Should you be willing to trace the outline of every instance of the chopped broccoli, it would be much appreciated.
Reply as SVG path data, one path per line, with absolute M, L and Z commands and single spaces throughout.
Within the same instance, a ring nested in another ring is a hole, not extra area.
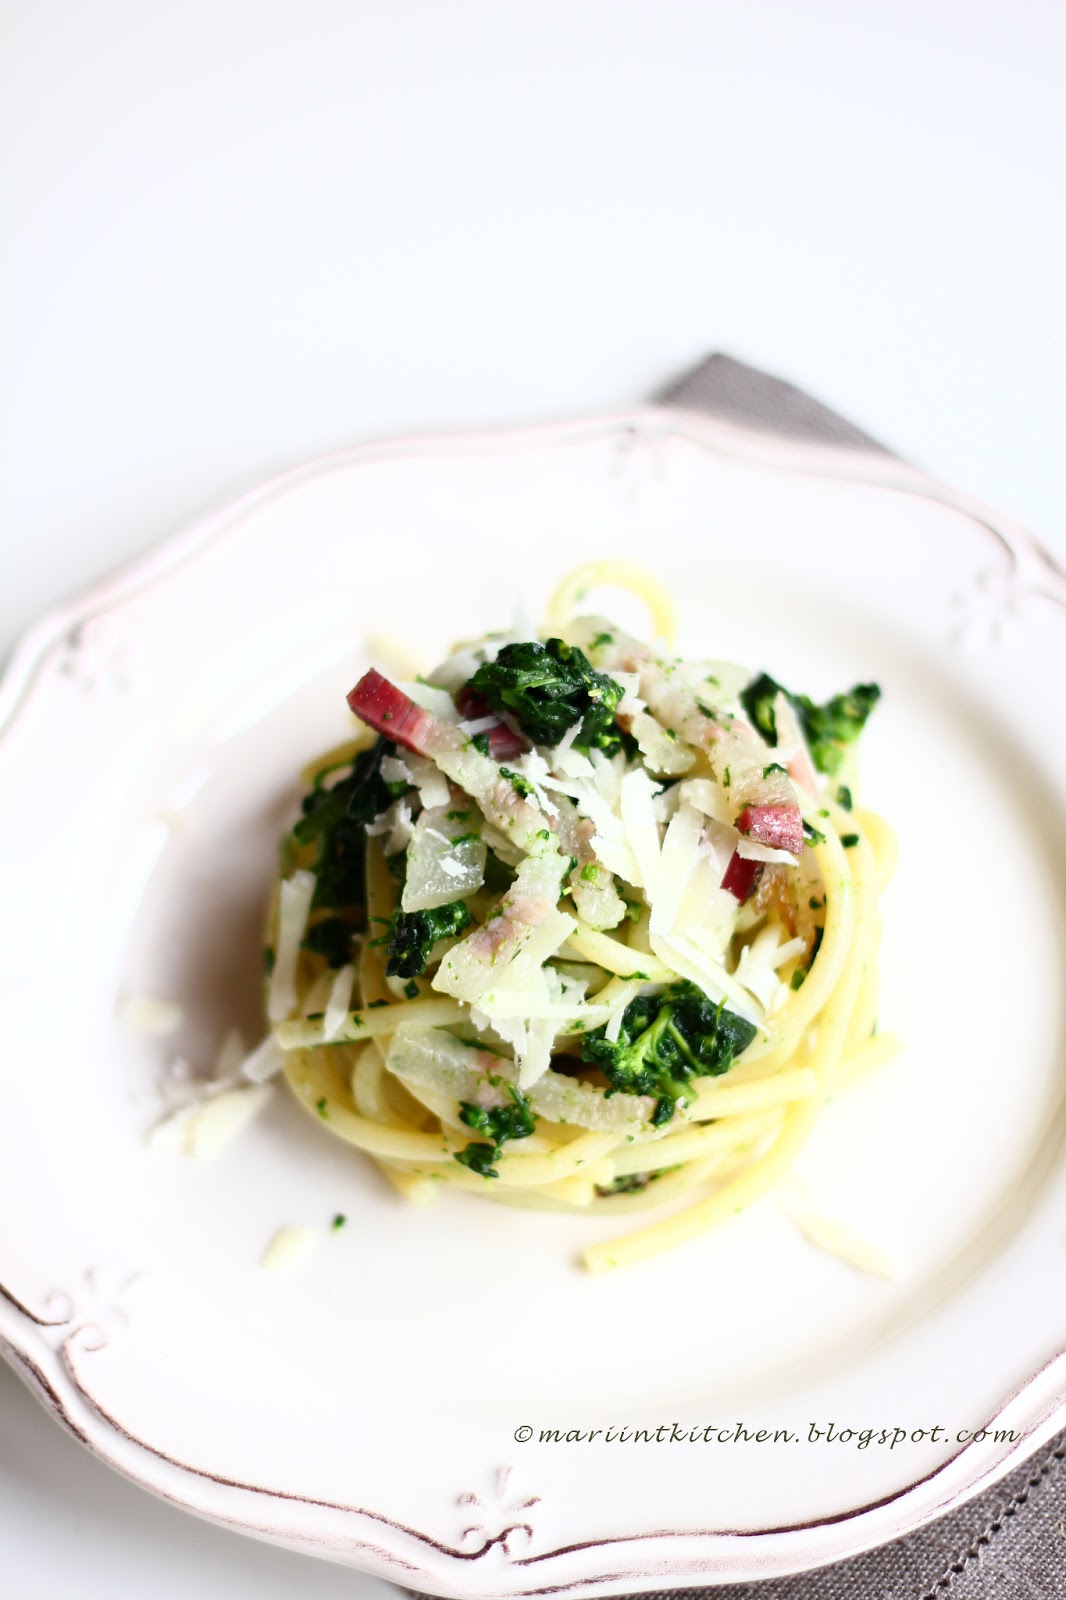
M 792 976 L 790 986 L 795 991 L 801 988 L 814 962 L 820 948 L 824 931 L 821 926 L 817 926 L 814 931 L 813 939 L 809 953 L 806 957 L 796 968 Z
M 353 926 L 341 917 L 331 916 L 315 924 L 308 931 L 303 941 L 304 948 L 324 956 L 330 968 L 341 968 L 351 961 Z
M 408 979 L 421 975 L 425 970 L 433 946 L 440 940 L 461 933 L 473 919 L 464 901 L 458 900 L 436 908 L 397 914 L 391 927 L 385 975 Z
M 670 1120 L 690 1078 L 724 1074 L 756 1035 L 755 1025 L 709 1000 L 695 985 L 683 979 L 657 995 L 637 997 L 624 1011 L 617 1042 L 608 1041 L 602 1027 L 582 1040 L 582 1059 L 598 1067 L 610 1085 L 609 1091 L 658 1097 L 652 1121 L 657 1126 Z
M 604 1185 L 596 1185 L 596 1192 L 598 1196 L 605 1198 L 613 1195 L 639 1192 L 645 1189 L 655 1180 L 678 1170 L 679 1163 L 671 1166 L 621 1176 Z
M 766 673 L 762 673 L 748 684 L 741 693 L 740 698 L 749 720 L 765 741 L 772 747 L 776 747 L 778 741 L 774 703 L 778 693 L 789 693 Z
M 460 1151 L 454 1153 L 454 1158 L 470 1170 L 485 1178 L 498 1178 L 498 1173 L 493 1164 L 497 1158 L 496 1146 L 482 1142 L 471 1142 Z
M 360 926 L 364 912 L 366 826 L 410 786 L 403 783 L 387 783 L 380 774 L 382 758 L 395 753 L 395 745 L 380 738 L 371 749 L 359 753 L 350 764 L 350 773 L 328 788 L 323 780 L 337 767 L 325 769 L 317 775 L 312 788 L 302 801 L 302 815 L 292 831 L 298 845 L 319 844 L 319 855 L 314 869 L 317 878 L 312 907 L 355 908 L 360 915 Z
M 532 783 L 522 775 L 502 765 L 500 769 L 501 776 L 507 779 L 517 794 L 522 798 L 526 798 L 534 793 Z
M 750 720 L 768 744 L 775 747 L 778 741 L 774 703 L 779 692 L 784 695 L 795 711 L 808 744 L 814 764 L 818 770 L 831 776 L 838 772 L 843 761 L 846 747 L 858 738 L 870 713 L 880 697 L 880 688 L 875 684 L 859 684 L 819 705 L 806 696 L 791 694 L 766 673 L 762 673 L 745 687 L 740 698 Z
M 487 1110 L 470 1102 L 461 1102 L 460 1117 L 464 1124 L 474 1130 L 488 1135 L 493 1144 L 500 1145 L 510 1139 L 529 1137 L 534 1131 L 535 1119 L 526 1096 L 513 1085 L 507 1084 L 513 1104 Z
M 653 1176 L 652 1172 L 644 1172 L 617 1177 L 608 1184 L 596 1185 L 596 1194 L 601 1197 L 608 1197 L 615 1194 L 639 1192 L 647 1187 Z
M 814 762 L 819 770 L 832 776 L 838 772 L 843 761 L 846 747 L 858 738 L 870 713 L 880 697 L 880 688 L 875 684 L 858 684 L 846 693 L 835 696 L 819 707 L 804 697 L 799 697 L 798 709 Z
M 483 1177 L 498 1178 L 495 1164 L 506 1141 L 528 1137 L 535 1132 L 536 1119 L 527 1097 L 513 1084 L 506 1082 L 505 1086 L 511 1098 L 511 1104 L 492 1108 L 484 1108 L 466 1101 L 460 1103 L 460 1119 L 469 1127 L 487 1136 L 491 1142 L 473 1141 L 454 1155 L 457 1161 Z M 490 1082 L 499 1084 L 505 1081 L 490 1078 Z
M 498 712 L 507 712 L 535 744 L 554 745 L 576 722 L 581 724 L 573 746 L 585 752 L 594 747 L 612 755 L 621 747 L 621 738 L 614 719 L 623 688 L 612 679 L 593 668 L 582 650 L 554 637 L 545 644 L 535 641 L 505 645 L 493 662 L 483 663 L 467 686 L 480 695 Z

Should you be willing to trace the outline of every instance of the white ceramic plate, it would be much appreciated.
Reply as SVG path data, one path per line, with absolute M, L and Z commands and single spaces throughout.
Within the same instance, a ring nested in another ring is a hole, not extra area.
M 0 767 L 5 915 L 0 954 L 0 1344 L 72 1433 L 144 1486 L 220 1522 L 443 1594 L 608 1593 L 788 1572 L 857 1552 L 916 1526 L 1003 1472 L 1064 1422 L 1062 994 L 1066 760 L 1059 699 L 1066 666 L 1062 575 L 1023 537 L 882 456 L 795 447 L 679 413 L 657 410 L 548 429 L 360 448 L 292 473 L 206 522 L 38 629 L 19 652 L 3 689 Z M 817 695 L 875 677 L 886 693 L 865 739 L 866 795 L 899 829 L 902 866 L 885 900 L 883 1021 L 908 1041 L 904 1060 L 831 1107 L 801 1166 L 816 1195 L 899 1258 L 894 1281 L 868 1280 L 806 1244 L 770 1198 L 707 1239 L 622 1274 L 591 1279 L 573 1266 L 576 1248 L 618 1224 L 510 1211 L 451 1194 L 431 1211 L 407 1209 L 363 1162 L 277 1092 L 269 1111 L 213 1165 L 145 1150 L 155 1085 L 173 1052 L 204 1063 L 233 1022 L 255 1038 L 262 906 L 301 762 L 345 731 L 344 694 L 367 660 L 367 634 L 393 634 L 431 663 L 450 640 L 508 620 L 519 597 L 535 615 L 562 570 L 605 552 L 649 562 L 680 598 L 685 649 L 743 660 Z M 180 1001 L 187 1021 L 174 1040 L 151 1041 L 120 1029 L 115 1002 L 134 991 Z M 284 1223 L 313 1225 L 321 1246 L 286 1275 L 257 1267 L 266 1240 Z M 793 1430 L 795 1441 L 606 1437 L 607 1430 L 732 1428 Z M 934 1440 L 883 1443 L 809 1438 L 827 1426 L 940 1432 Z M 1017 1439 L 957 1439 L 996 1417 Z M 594 1440 L 540 1441 L 547 1429 L 604 1431 Z

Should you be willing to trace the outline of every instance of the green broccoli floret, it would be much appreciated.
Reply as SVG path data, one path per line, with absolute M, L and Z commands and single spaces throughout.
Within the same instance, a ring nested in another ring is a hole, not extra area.
M 613 755 L 621 746 L 621 735 L 615 724 L 615 711 L 622 696 L 621 685 L 593 668 L 582 650 L 554 637 L 545 644 L 535 641 L 504 645 L 494 661 L 482 664 L 470 681 L 469 689 L 482 696 L 496 712 L 507 712 L 534 744 L 553 745 L 578 721 L 581 727 L 573 742 L 575 748 L 586 752 L 592 747 Z
M 521 798 L 528 798 L 534 792 L 532 783 L 522 775 L 505 766 L 500 766 L 500 775 L 509 780 L 513 789 Z
M 528 1137 L 535 1132 L 536 1118 L 526 1097 L 514 1084 L 490 1077 L 490 1082 L 505 1086 L 512 1103 L 492 1108 L 484 1108 L 470 1102 L 460 1102 L 460 1119 L 469 1127 L 487 1136 L 491 1142 L 473 1141 L 454 1155 L 457 1161 L 483 1177 L 498 1178 L 495 1164 L 506 1141 Z
M 857 740 L 870 713 L 880 697 L 881 691 L 877 684 L 859 684 L 819 706 L 807 696 L 791 694 L 766 673 L 762 673 L 746 686 L 740 697 L 750 721 L 768 744 L 776 746 L 778 739 L 774 702 L 779 693 L 784 694 L 796 713 L 817 770 L 832 776 L 840 770 L 846 747 Z
M 776 747 L 778 740 L 774 702 L 778 693 L 784 693 L 787 699 L 791 699 L 786 690 L 766 673 L 762 673 L 748 684 L 741 693 L 740 698 L 751 724 L 771 747 Z
M 459 934 L 466 928 L 472 919 L 466 904 L 460 900 L 435 908 L 396 914 L 391 927 L 385 975 L 408 979 L 419 976 L 424 972 L 433 946 L 441 939 Z
M 603 1027 L 586 1036 L 582 1043 L 582 1059 L 598 1067 L 610 1085 L 609 1091 L 656 1097 L 653 1125 L 660 1125 L 672 1119 L 675 1107 L 693 1077 L 722 1075 L 756 1035 L 755 1025 L 725 1009 L 724 1002 L 716 1005 L 692 983 L 682 980 L 657 995 L 637 997 L 624 1011 L 617 1042 L 608 1041 Z
M 395 753 L 395 744 L 380 738 L 371 749 L 359 753 L 350 764 L 349 774 L 327 788 L 325 781 L 338 768 L 328 768 L 317 774 L 312 788 L 302 801 L 302 816 L 293 829 L 293 837 L 301 846 L 319 842 L 319 854 L 314 869 L 317 879 L 311 907 L 355 908 L 359 914 L 359 926 L 364 926 L 366 826 L 395 799 L 411 787 L 404 783 L 387 783 L 380 774 L 382 758 Z
M 835 696 L 821 706 L 815 704 L 805 697 L 797 697 L 795 702 L 815 766 L 827 775 L 836 775 L 843 761 L 846 747 L 857 740 L 870 713 L 880 698 L 881 690 L 877 684 L 857 684 L 846 693 Z

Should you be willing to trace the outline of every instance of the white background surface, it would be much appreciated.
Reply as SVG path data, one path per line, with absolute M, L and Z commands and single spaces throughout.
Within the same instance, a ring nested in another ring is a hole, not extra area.
M 2 325 L 3 568 L 0 574 L 0 653 L 37 613 L 238 489 L 305 457 L 370 434 L 579 414 L 637 401 L 715 347 L 795 380 L 909 458 L 1015 513 L 1066 560 L 1066 217 L 1064 213 L 1066 10 L 1055 0 L 805 0 L 537 0 L 1 0 L 2 199 L 10 253 Z M 0 1371 L 0 1560 L 18 1600 L 70 1596 L 367 1596 L 383 1587 L 203 1525 L 123 1483 L 68 1441 L 5 1368 Z

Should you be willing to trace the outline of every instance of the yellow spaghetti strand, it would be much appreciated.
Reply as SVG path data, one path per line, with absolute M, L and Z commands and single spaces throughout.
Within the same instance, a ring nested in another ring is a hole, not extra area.
M 452 1026 L 464 1020 L 461 1003 L 450 999 L 428 996 L 415 1000 L 398 1002 L 349 1012 L 335 1035 L 327 1041 L 324 1032 L 324 1023 L 321 1017 L 284 1022 L 275 1026 L 274 1035 L 283 1051 L 300 1050 L 341 1043 L 354 1043 L 391 1034 L 404 1022 L 413 1022 L 436 1027 Z
M 654 636 L 672 651 L 677 641 L 677 619 L 672 599 L 667 590 L 640 565 L 619 559 L 606 558 L 588 563 L 574 570 L 563 579 L 554 592 L 548 605 L 547 622 L 550 631 L 563 629 L 568 621 L 583 608 L 589 592 L 597 588 L 618 587 L 635 594 L 647 608 Z

